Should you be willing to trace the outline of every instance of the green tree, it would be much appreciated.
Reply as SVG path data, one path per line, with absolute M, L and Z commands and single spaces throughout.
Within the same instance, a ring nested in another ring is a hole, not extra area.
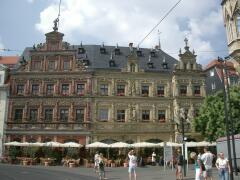
M 198 116 L 194 119 L 194 126 L 195 130 L 201 134 L 204 138 L 210 141 L 216 141 L 217 138 L 224 136 L 226 136 L 226 132 L 225 125 L 226 127 L 224 116 L 224 95 L 222 91 L 220 91 L 215 94 L 207 97 L 206 97 L 201 107 L 200 107 Z M 234 123 L 235 129 L 234 127 L 235 133 L 240 133 L 240 88 L 239 86 L 235 86 L 230 88 L 230 110 L 229 112 L 230 118 Z

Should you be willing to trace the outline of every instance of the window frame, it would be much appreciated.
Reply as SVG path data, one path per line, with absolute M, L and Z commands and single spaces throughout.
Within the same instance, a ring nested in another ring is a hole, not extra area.
M 142 96 L 146 96 L 147 97 L 149 96 L 149 89 L 150 89 L 150 86 L 149 85 L 143 85 L 141 86 L 141 94 Z M 147 87 L 147 88 L 146 87 Z M 146 89 L 145 89 L 146 88 Z
M 117 117 L 116 120 L 118 122 L 125 122 L 126 114 L 126 113 L 125 109 L 120 109 L 122 110 L 117 110 L 116 115 L 117 113 Z
M 109 119 L 109 110 L 106 108 L 101 108 L 103 109 L 99 109 L 99 117 L 98 117 L 100 122 L 107 122 Z
M 75 111 L 75 116 L 76 122 L 82 123 L 83 121 L 84 123 L 85 117 L 85 109 L 83 108 L 76 108 Z
M 145 121 L 148 122 L 150 121 L 150 110 L 142 110 L 142 121 L 145 122 Z
M 187 85 L 180 85 L 179 90 L 180 97 L 181 96 L 187 96 Z
M 68 121 L 69 117 L 68 119 L 69 115 L 69 109 L 67 108 L 60 108 L 59 111 L 59 121 L 62 122 L 68 122 Z
M 100 84 L 100 94 L 103 96 L 108 96 L 108 84 Z
M 53 111 L 54 113 L 53 108 L 45 108 L 44 111 L 44 121 L 47 122 L 52 122 L 53 120 Z M 51 112 L 51 113 L 48 112 L 52 111 Z

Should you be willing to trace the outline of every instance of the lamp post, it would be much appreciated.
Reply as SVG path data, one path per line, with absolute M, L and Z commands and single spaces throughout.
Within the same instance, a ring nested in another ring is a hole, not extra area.
M 226 129 L 227 141 L 228 155 L 230 170 L 231 168 L 230 175 L 230 180 L 233 180 L 234 179 L 233 175 L 232 166 L 232 162 L 231 147 L 230 140 L 229 123 L 229 118 L 228 109 L 229 111 L 228 107 L 229 101 L 225 85 L 225 79 L 224 70 L 226 73 L 226 69 L 224 61 L 222 58 L 218 57 L 218 62 L 220 62 L 222 67 L 221 68 L 223 77 L 222 81 L 222 85 L 224 94 L 224 107 L 225 121 Z
M 185 149 L 185 128 L 187 127 L 187 129 L 189 128 L 189 124 L 188 123 L 186 124 L 187 126 L 185 127 L 185 124 L 187 116 L 186 112 L 184 108 L 181 108 L 180 111 L 180 115 L 179 113 L 180 118 L 180 122 L 179 122 L 181 126 L 180 128 L 178 123 L 177 126 L 179 133 L 181 130 L 182 136 L 182 140 L 183 156 L 183 168 L 184 172 L 183 174 L 185 178 L 186 176 L 186 164 Z

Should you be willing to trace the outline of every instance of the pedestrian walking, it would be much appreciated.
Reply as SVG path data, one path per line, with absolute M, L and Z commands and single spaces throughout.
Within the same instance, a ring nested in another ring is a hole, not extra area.
M 99 166 L 98 164 L 99 168 L 98 166 L 99 172 L 99 178 L 100 180 L 107 179 L 106 176 L 105 170 L 104 166 L 105 168 L 104 158 L 102 153 L 100 153 L 98 163 L 99 161 Z
M 96 174 L 98 172 L 99 164 L 99 153 L 97 150 L 94 156 L 94 168 Z
M 176 179 L 179 180 L 183 180 L 182 170 L 183 168 L 182 169 L 183 163 L 184 159 L 183 161 L 183 155 L 181 153 L 181 149 L 178 149 L 177 151 L 176 166 Z
M 194 161 L 195 167 L 195 180 L 200 180 L 204 179 L 202 177 L 202 169 L 200 156 L 198 156 L 195 152 L 191 152 L 190 155 L 191 159 L 195 160 Z
M 205 169 L 205 171 L 203 171 L 204 180 L 213 180 L 212 175 L 212 163 L 214 156 L 209 150 L 208 147 L 204 147 L 204 153 L 201 157 L 201 159 L 203 162 Z
M 155 166 L 156 164 L 156 153 L 154 151 L 152 154 L 152 165 Z
M 137 164 L 137 158 L 135 154 L 134 150 L 132 150 L 128 153 L 129 161 L 129 170 L 128 168 L 129 176 L 129 180 L 132 180 L 132 175 L 134 176 L 134 180 L 138 179 L 137 178 L 136 170 Z
M 229 162 L 227 158 L 224 158 L 224 153 L 221 152 L 219 155 L 218 160 L 217 158 L 216 164 L 215 164 L 218 170 L 219 178 L 219 180 L 228 180 L 229 175 L 231 168 L 230 170 Z

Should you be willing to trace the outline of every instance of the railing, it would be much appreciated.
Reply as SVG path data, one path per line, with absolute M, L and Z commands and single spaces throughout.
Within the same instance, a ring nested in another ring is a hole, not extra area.
M 7 125 L 7 130 L 90 130 L 91 128 L 91 122 L 75 123 L 60 123 L 62 122 L 56 123 L 38 123 L 40 122 L 32 123 L 28 122 L 20 123 L 12 122 L 8 122 Z

